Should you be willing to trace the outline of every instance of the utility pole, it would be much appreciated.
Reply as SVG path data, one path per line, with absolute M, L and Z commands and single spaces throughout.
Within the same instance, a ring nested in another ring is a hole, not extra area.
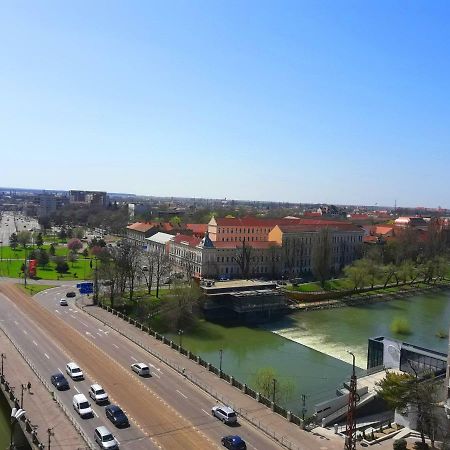
M 359 400 L 359 397 L 357 393 L 357 380 L 355 370 L 355 355 L 351 352 L 347 352 L 352 355 L 353 362 L 352 363 L 352 374 L 350 382 L 349 397 L 348 402 L 347 417 L 345 445 L 345 450 L 356 450 L 356 405 Z
M 302 419 L 304 422 L 306 410 L 306 395 L 304 394 L 301 395 L 302 403 Z
M 275 403 L 276 391 L 276 381 L 277 381 L 274 377 L 273 382 L 273 400 L 272 398 L 273 403 Z
M 223 353 L 223 349 L 220 349 L 219 352 L 219 358 L 220 356 L 219 363 L 219 371 L 222 372 L 222 363 Z
M 97 261 L 97 257 L 95 257 L 95 276 L 94 295 L 94 304 L 97 305 L 98 303 L 98 270 Z
M 53 428 L 49 428 L 47 429 L 48 437 L 48 450 L 52 449 L 51 448 L 51 437 L 54 436 Z
M 25 384 L 21 384 L 21 397 L 20 408 L 23 409 L 23 393 L 26 388 L 26 385 Z

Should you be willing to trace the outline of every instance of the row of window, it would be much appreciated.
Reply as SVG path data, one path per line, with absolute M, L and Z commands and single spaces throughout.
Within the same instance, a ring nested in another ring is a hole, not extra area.
M 228 227 L 224 228 L 219 228 L 217 229 L 217 233 L 227 234 L 240 233 L 240 234 L 244 233 L 251 234 L 257 233 L 259 234 L 264 233 L 268 233 L 273 229 L 271 228 L 231 228 Z

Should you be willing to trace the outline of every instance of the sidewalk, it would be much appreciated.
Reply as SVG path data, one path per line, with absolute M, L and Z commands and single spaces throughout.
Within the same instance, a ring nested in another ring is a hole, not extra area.
M 51 449 L 65 450 L 86 449 L 86 444 L 64 413 L 60 408 L 57 403 L 53 401 L 51 395 L 19 353 L 5 334 L 0 330 L 0 351 L 6 355 L 4 362 L 4 375 L 5 379 L 10 385 L 15 386 L 15 396 L 20 399 L 21 395 L 21 384 L 31 383 L 31 388 L 29 392 L 27 389 L 23 392 L 23 407 L 26 411 L 26 416 L 36 429 L 38 439 L 47 447 L 48 439 L 48 435 L 47 430 L 51 427 L 54 434 L 51 438 Z M 24 433 L 28 437 L 31 435 Z
M 275 439 L 286 448 L 297 450 L 342 450 L 344 442 L 342 438 L 330 433 L 322 433 L 320 427 L 311 432 L 306 432 L 296 425 L 289 422 L 281 416 L 272 412 L 270 408 L 263 405 L 251 397 L 244 394 L 224 380 L 215 375 L 204 367 L 198 364 L 131 324 L 99 307 L 91 306 L 91 299 L 82 299 L 85 303 L 83 310 L 134 342 L 180 373 L 185 369 L 185 376 L 195 384 L 218 400 L 232 407 L 251 423 Z

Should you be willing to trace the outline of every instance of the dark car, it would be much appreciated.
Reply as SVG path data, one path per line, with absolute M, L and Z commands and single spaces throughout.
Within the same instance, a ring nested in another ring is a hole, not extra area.
M 58 373 L 51 376 L 51 383 L 59 390 L 65 390 L 69 389 L 69 384 L 67 380 L 63 374 L 59 373 Z
M 226 436 L 221 439 L 222 445 L 227 448 L 233 450 L 246 450 L 246 444 L 244 440 L 238 436 L 236 435 L 229 435 L 231 436 Z
M 117 427 L 125 427 L 129 426 L 129 422 L 127 417 L 124 412 L 123 412 L 119 406 L 111 404 L 111 405 L 106 406 L 105 409 L 106 417 Z
M 76 297 L 76 293 L 74 291 L 70 291 L 66 293 L 66 297 L 71 298 Z

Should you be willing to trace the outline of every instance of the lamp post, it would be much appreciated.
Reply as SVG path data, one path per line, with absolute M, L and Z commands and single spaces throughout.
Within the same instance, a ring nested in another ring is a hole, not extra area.
M 27 386 L 25 384 L 21 384 L 21 397 L 20 408 L 23 408 L 23 394 L 25 389 L 27 389 Z
M 6 354 L 2 353 L 1 354 L 1 375 L 3 378 L 4 372 L 4 359 L 6 359 Z
M 273 395 L 272 402 L 275 403 L 276 393 L 276 383 L 277 381 L 274 377 L 273 382 Z
M 222 372 L 222 365 L 223 353 L 223 349 L 220 349 L 219 352 L 219 371 Z
M 0 274 L 4 273 L 3 272 L 3 242 L 4 241 L 0 240 L 0 262 L 1 260 L 0 267 Z
M 182 338 L 184 331 L 182 329 L 178 329 L 179 341 L 179 345 L 181 351 L 182 345 Z
M 14 433 L 15 427 L 17 423 L 20 419 L 26 412 L 25 410 L 21 409 L 13 408 L 11 412 L 11 425 L 10 446 L 10 450 L 12 450 L 15 448 L 14 439 Z
M 51 448 L 51 437 L 54 436 L 53 428 L 49 428 L 47 429 L 48 437 L 48 450 L 52 449 Z

